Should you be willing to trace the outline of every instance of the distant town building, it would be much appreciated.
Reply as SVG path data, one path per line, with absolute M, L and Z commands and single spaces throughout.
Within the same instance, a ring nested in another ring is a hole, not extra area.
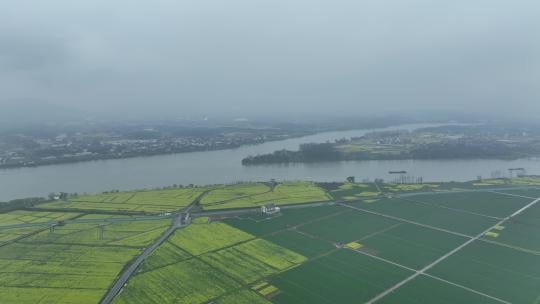
M 276 204 L 268 204 L 261 207 L 261 210 L 263 214 L 275 214 L 280 212 L 280 208 L 276 206 L 274 205 Z
M 355 178 L 354 176 L 350 176 L 346 178 L 347 182 L 351 183 L 355 183 Z

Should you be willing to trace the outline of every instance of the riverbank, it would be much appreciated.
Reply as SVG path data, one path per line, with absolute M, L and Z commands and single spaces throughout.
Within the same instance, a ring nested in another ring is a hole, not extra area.
M 241 165 L 241 160 L 249 155 L 263 154 L 282 149 L 296 149 L 300 144 L 312 142 L 324 142 L 342 138 L 358 137 L 375 130 L 356 130 L 350 131 L 320 133 L 315 135 L 219 151 L 209 151 L 114 160 L 103 160 L 70 164 L 53 165 L 41 167 L 0 170 L 0 201 L 7 201 L 17 198 L 25 197 L 46 196 L 51 192 L 99 193 L 113 189 L 125 190 L 160 187 L 164 185 L 182 184 L 187 185 L 227 184 L 241 181 L 298 180 L 310 180 L 326 182 L 342 181 L 349 176 L 356 176 L 358 181 L 377 178 L 391 181 L 394 177 L 388 171 L 402 170 L 407 171 L 409 175 L 433 181 L 464 181 L 474 179 L 479 175 L 490 177 L 498 171 L 501 176 L 508 176 L 507 168 L 525 168 L 528 174 L 540 174 L 540 161 L 535 159 L 501 160 L 479 160 L 365 161 L 353 161 L 325 162 L 309 164 L 267 165 L 248 167 Z M 399 126 L 377 130 L 415 129 L 430 126 L 425 124 L 415 124 Z
M 269 164 L 308 163 L 335 161 L 399 160 L 437 160 L 472 159 L 492 159 L 513 160 L 523 158 L 540 156 L 540 135 L 536 133 L 515 132 L 511 135 L 512 129 L 500 129 L 483 126 L 472 126 L 468 127 L 458 126 L 444 126 L 437 128 L 429 128 L 416 130 L 411 132 L 401 131 L 369 133 L 359 138 L 337 139 L 333 142 L 317 143 L 309 143 L 300 145 L 298 150 L 278 150 L 267 154 L 251 155 L 241 160 L 243 165 L 249 166 Z

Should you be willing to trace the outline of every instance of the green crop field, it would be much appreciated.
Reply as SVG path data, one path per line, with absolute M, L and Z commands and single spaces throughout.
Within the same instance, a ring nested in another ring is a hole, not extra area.
M 53 222 L 73 218 L 79 215 L 78 213 L 72 213 L 68 212 L 64 213 L 48 212 L 39 212 L 29 211 L 18 210 L 7 213 L 0 214 L 0 225 L 3 226 L 16 225 L 20 225 L 34 223 L 40 223 Z
M 304 262 L 306 258 L 290 250 L 262 239 L 258 239 L 215 252 L 203 255 L 201 259 L 216 268 L 228 274 L 237 280 L 245 284 L 251 283 L 261 278 L 287 269 Z
M 526 304 L 537 303 L 540 295 L 540 255 L 533 254 L 484 242 L 475 242 L 435 267 L 430 273 L 451 281 L 516 304 Z
M 292 251 L 262 239 L 258 239 L 243 243 L 234 247 L 235 249 L 260 261 L 280 271 L 282 271 L 292 267 L 305 261 L 306 258 Z
M 251 283 L 264 276 L 267 276 L 277 272 L 277 269 L 241 251 L 234 247 L 230 247 L 219 251 L 206 254 L 200 257 L 202 260 L 217 269 L 240 281 L 245 284 Z
M 170 238 L 170 242 L 183 249 L 193 255 L 199 255 L 211 251 L 216 250 L 244 241 L 254 238 L 254 236 L 228 225 L 218 222 L 207 224 L 193 224 L 174 233 Z
M 378 303 L 383 304 L 415 304 L 426 303 L 449 304 L 463 303 L 486 304 L 496 304 L 500 302 L 473 292 L 429 277 L 421 276 L 384 298 Z
M 332 242 L 346 243 L 360 239 L 369 235 L 398 224 L 398 222 L 369 214 L 354 211 L 327 218 L 301 226 L 298 229 L 313 236 Z
M 170 222 L 169 220 L 163 220 L 159 221 L 133 222 L 105 222 L 101 224 L 88 223 L 82 224 L 73 224 L 55 228 L 52 232 L 48 230 L 25 239 L 19 242 L 28 243 L 28 242 L 45 244 L 52 243 L 88 245 L 115 245 L 122 246 L 143 247 L 150 243 L 160 235 L 166 229 Z
M 439 193 L 435 195 L 407 196 L 408 200 L 423 202 L 436 205 L 490 216 L 503 217 L 508 215 L 529 203 L 532 200 L 526 198 L 510 196 L 487 192 L 465 192 L 461 193 Z
M 540 197 L 540 189 L 538 188 L 526 188 L 524 189 L 508 190 L 504 190 L 498 191 L 496 192 L 503 193 L 522 196 L 530 200 L 535 199 Z
M 201 202 L 201 205 L 205 207 L 205 209 L 217 209 L 221 207 L 225 207 L 232 208 L 228 206 L 231 205 L 237 204 L 244 198 L 248 198 L 261 195 L 270 192 L 271 188 L 267 185 L 259 183 L 252 183 L 248 184 L 241 184 L 228 186 L 212 190 L 207 196 L 205 196 Z
M 263 187 L 259 184 L 255 184 L 249 187 L 243 187 L 240 191 L 236 192 L 239 186 L 232 186 L 236 187 L 229 192 L 225 189 L 215 190 L 218 197 L 225 196 L 226 200 L 219 203 L 215 203 L 215 193 L 213 196 L 212 191 L 209 193 L 212 204 L 203 199 L 203 207 L 207 210 L 219 209 L 236 208 L 257 207 L 268 203 L 272 203 L 277 205 L 290 204 L 298 204 L 311 202 L 326 201 L 331 199 L 324 190 L 318 187 L 314 183 L 308 182 L 286 182 L 278 184 L 272 191 L 266 186 Z
M 7 303 L 97 303 L 108 289 L 116 277 L 128 262 L 140 253 L 141 249 L 153 241 L 156 236 L 149 238 L 139 238 L 135 241 L 130 240 L 126 246 L 118 243 L 127 240 L 134 236 L 146 235 L 151 231 L 158 231 L 162 233 L 167 224 L 159 221 L 154 221 L 149 223 L 106 223 L 100 229 L 99 224 L 72 224 L 52 229 L 48 229 L 10 244 L 0 247 L 0 302 Z
M 497 233 L 496 238 L 484 236 L 484 239 L 492 241 L 500 242 L 527 250 L 534 251 L 540 255 L 540 234 L 538 230 L 540 226 L 540 203 L 528 209 L 516 217 L 512 221 L 493 231 Z M 519 193 L 523 194 L 523 190 Z
M 282 292 L 271 299 L 275 303 L 355 303 L 362 303 L 403 279 L 412 273 L 400 268 L 351 251 L 341 250 L 316 260 L 311 261 L 290 271 L 280 274 L 272 279 L 272 284 Z
M 376 184 L 321 184 L 329 193 L 310 182 L 279 183 L 273 188 L 270 184 L 254 183 L 195 188 L 125 192 L 73 197 L 66 202 L 56 201 L 38 205 L 51 212 L 20 210 L 0 214 L 0 303 L 99 303 L 123 270 L 162 235 L 174 222 L 170 217 L 133 215 L 133 211 L 156 214 L 181 210 L 206 190 L 210 190 L 193 212 L 210 208 L 212 212 L 198 214 L 189 225 L 179 228 L 145 259 L 114 299 L 113 303 L 153 303 L 232 304 L 363 303 L 381 295 L 375 303 L 388 304 L 512 303 L 517 304 L 538 304 L 540 300 L 540 203 L 532 206 L 500 224 L 499 222 L 535 200 L 540 194 L 536 178 L 483 180 L 478 182 L 405 185 Z M 256 207 L 269 202 L 290 205 L 277 214 L 247 213 L 221 209 Z M 301 204 L 309 202 L 326 201 L 332 198 L 347 203 L 321 204 Z
M 465 242 L 467 239 L 462 237 L 405 223 L 394 227 L 371 237 L 365 239 L 360 242 L 363 246 L 363 249 L 375 254 L 380 257 L 393 261 L 405 266 L 418 270 Z
M 0 245 L 5 244 L 9 243 L 7 242 L 12 242 L 21 237 L 23 237 L 29 234 L 37 232 L 43 229 L 45 229 L 44 228 L 37 226 L 33 226 L 35 227 L 20 228 L 16 228 L 0 229 Z
M 260 215 L 248 215 L 227 219 L 224 221 L 228 224 L 257 236 L 268 234 L 294 226 L 315 220 L 317 220 L 322 217 L 331 216 L 347 211 L 346 208 L 335 205 L 336 206 L 312 207 L 297 209 L 292 209 L 288 210 L 281 215 L 275 216 L 270 219 L 267 217 Z
M 424 201 L 416 202 L 406 199 L 385 199 L 367 203 L 355 203 L 351 205 L 383 215 L 370 214 L 363 211 L 338 207 L 319 207 L 330 210 L 325 215 L 322 211 L 315 217 L 301 217 L 302 213 L 263 220 L 248 216 L 227 220 L 230 224 L 313 258 L 300 266 L 270 277 L 271 284 L 277 288 L 269 300 L 274 303 L 341 303 L 360 302 L 368 300 L 413 273 L 406 268 L 420 269 L 466 242 L 468 238 L 439 230 L 443 229 L 474 236 L 499 222 L 493 216 L 508 216 L 533 200 L 488 192 L 464 192 L 447 194 L 443 192 L 417 196 Z M 484 236 L 486 240 L 499 242 L 501 244 L 489 244 L 478 241 L 474 242 L 439 264 L 429 272 L 449 282 L 421 275 L 377 302 L 384 303 L 499 303 L 499 299 L 515 303 L 535 303 L 540 297 L 538 278 L 540 253 L 533 252 L 538 226 L 520 227 L 522 233 L 517 236 L 519 223 L 538 223 L 540 208 L 538 204 L 500 229 L 498 238 Z M 356 240 L 360 247 L 358 252 L 345 248 L 341 249 L 332 246 L 338 243 L 347 243 Z M 356 265 L 370 271 L 368 275 L 350 274 Z M 493 246 L 495 251 L 504 251 L 505 253 L 492 253 L 487 250 L 477 251 L 476 246 Z M 341 254 L 351 255 L 365 262 L 350 262 Z M 529 277 L 529 282 L 513 288 L 504 287 L 513 285 Z M 469 251 L 475 251 L 474 257 L 461 259 L 461 255 L 469 255 Z M 406 221 L 388 219 L 382 215 L 396 216 Z M 393 269 L 378 270 L 372 263 Z M 353 282 L 367 278 L 369 283 Z M 342 268 L 333 263 L 343 262 Z M 510 296 L 518 292 L 523 296 Z M 490 280 L 499 280 L 498 285 Z M 513 259 L 522 260 L 516 264 Z M 327 260 L 338 255 L 337 259 Z M 389 282 L 382 284 L 378 280 Z M 378 275 L 372 278 L 374 272 Z
M 307 257 L 313 257 L 327 252 L 335 248 L 331 244 L 307 235 L 302 233 L 296 229 L 292 230 L 288 230 L 273 234 L 265 236 L 263 238 L 271 242 L 290 249 Z
M 115 303 L 205 303 L 213 298 L 220 303 L 227 303 L 236 299 L 241 303 L 253 299 L 261 303 L 265 303 L 264 299 L 251 292 L 246 290 L 239 292 L 241 284 L 248 284 L 267 276 L 285 271 L 306 261 L 305 257 L 288 249 L 275 244 L 263 239 L 256 239 L 252 236 L 235 228 L 222 223 L 200 223 L 178 230 L 173 236 L 170 241 L 163 244 L 151 255 L 146 259 L 142 266 L 142 271 L 137 273 L 120 295 L 116 298 Z M 198 256 L 189 255 L 186 251 Z M 223 239 L 219 235 L 229 237 Z M 215 234 L 217 239 L 211 239 Z M 190 280 L 186 285 L 185 280 Z
M 441 184 L 430 183 L 428 184 L 385 184 L 380 187 L 386 191 L 393 192 L 401 192 L 422 191 L 422 192 L 429 191 L 436 191 L 440 189 L 441 189 Z
M 335 199 L 340 200 L 355 200 L 368 198 L 373 197 L 380 195 L 380 191 L 374 183 L 366 184 L 361 184 L 345 183 L 337 189 L 330 192 L 331 196 Z
M 145 262 L 141 268 L 141 271 L 149 271 L 158 268 L 163 267 L 174 264 L 192 257 L 190 254 L 182 250 L 177 246 L 168 241 L 166 241 L 150 255 L 146 258 Z
M 127 211 L 135 211 L 149 213 L 173 212 L 187 206 L 208 188 L 179 188 L 179 189 L 155 190 L 127 192 L 111 193 L 95 195 L 79 196 L 72 197 L 67 201 L 58 201 L 39 205 L 44 208 L 84 210 Z
M 116 297 L 114 303 L 127 303 L 131 304 L 138 303 L 181 303 L 190 304 L 205 303 L 213 298 L 218 297 L 226 293 L 241 287 L 239 283 L 220 271 L 195 258 L 139 274 L 133 277 L 126 288 Z
M 387 199 L 372 203 L 358 203 L 353 206 L 360 208 L 417 222 L 428 225 L 432 225 L 439 228 L 449 229 L 453 231 L 470 235 L 475 235 L 495 224 L 498 220 L 494 219 L 448 209 L 440 208 L 439 206 L 419 204 L 402 199 Z
M 247 290 L 242 290 L 226 295 L 214 301 L 218 304 L 270 304 L 271 302 L 251 291 Z

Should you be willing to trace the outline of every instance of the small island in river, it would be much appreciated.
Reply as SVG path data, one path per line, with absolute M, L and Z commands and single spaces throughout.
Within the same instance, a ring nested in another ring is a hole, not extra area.
M 439 159 L 476 159 L 480 158 L 503 159 L 516 159 L 530 157 L 536 157 L 540 155 L 540 133 L 519 127 L 482 126 L 449 126 L 425 128 L 414 131 L 402 131 L 374 132 L 358 138 L 342 139 L 331 142 L 302 144 L 297 151 L 281 150 L 268 154 L 249 156 L 242 160 L 243 165 L 332 161 L 367 160 Z

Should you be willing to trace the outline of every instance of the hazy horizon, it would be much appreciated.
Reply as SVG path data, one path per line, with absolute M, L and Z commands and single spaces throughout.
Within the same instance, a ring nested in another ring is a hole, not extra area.
M 222 1 L 95 1 L 87 2 L 60 0 L 46 2 L 5 0 L 0 3 L 0 106 L 5 110 L 25 112 L 29 108 L 40 106 L 39 114 L 46 115 L 46 111 L 70 111 L 117 117 L 248 116 L 385 115 L 439 112 L 478 113 L 489 115 L 531 117 L 540 110 L 540 40 L 537 36 L 540 29 L 539 3 L 531 1 L 456 1 L 441 3 L 423 0 L 403 1 L 275 1 L 255 2 L 243 0 Z

